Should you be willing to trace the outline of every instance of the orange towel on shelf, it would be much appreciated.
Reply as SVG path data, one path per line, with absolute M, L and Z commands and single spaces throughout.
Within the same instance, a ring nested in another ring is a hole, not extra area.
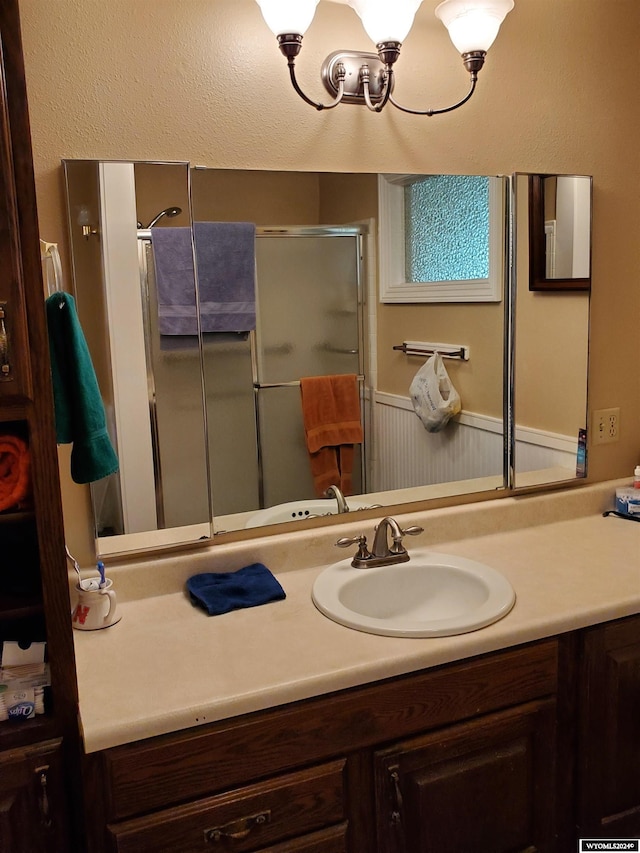
M 317 495 L 322 496 L 330 485 L 337 485 L 345 495 L 352 494 L 352 475 L 355 444 L 363 441 L 358 385 L 355 373 L 342 375 L 309 377 L 300 380 L 306 446 L 310 456 L 311 470 Z
M 30 457 L 28 446 L 24 440 L 17 436 L 6 434 L 0 436 L 0 511 L 22 507 L 30 496 L 31 490 Z

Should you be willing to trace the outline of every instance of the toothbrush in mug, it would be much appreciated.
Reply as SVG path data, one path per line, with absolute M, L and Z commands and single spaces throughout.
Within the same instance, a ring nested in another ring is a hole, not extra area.
M 105 571 L 105 567 L 103 561 L 97 561 L 97 568 L 100 575 L 100 579 L 99 588 L 103 588 L 106 586 Z

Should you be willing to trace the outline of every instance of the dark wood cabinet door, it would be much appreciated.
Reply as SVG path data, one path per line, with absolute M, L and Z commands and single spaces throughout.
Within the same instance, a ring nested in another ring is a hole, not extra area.
M 632 617 L 585 631 L 583 635 L 582 675 L 579 688 L 580 737 L 578 771 L 579 837 L 607 838 L 640 837 L 640 617 Z
M 63 853 L 70 848 L 67 830 L 67 806 L 64 788 L 61 749 L 61 740 L 54 740 L 22 749 L 10 750 L 0 754 L 0 850 L 12 853 Z
M 376 754 L 375 763 L 378 836 L 378 850 L 385 853 L 529 853 L 555 850 L 554 804 L 555 796 L 555 701 L 550 699 L 520 706 L 403 742 Z

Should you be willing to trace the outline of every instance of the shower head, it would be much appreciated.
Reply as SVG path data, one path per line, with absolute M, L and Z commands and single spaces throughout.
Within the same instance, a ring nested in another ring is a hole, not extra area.
M 158 213 L 149 223 L 146 227 L 148 229 L 155 225 L 164 215 L 170 218 L 174 217 L 182 213 L 182 209 L 176 206 L 172 206 L 165 209 Z M 138 227 L 143 228 L 140 222 L 138 222 Z

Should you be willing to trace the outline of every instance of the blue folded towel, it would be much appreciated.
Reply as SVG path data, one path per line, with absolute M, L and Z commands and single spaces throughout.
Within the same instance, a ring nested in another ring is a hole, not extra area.
M 192 603 L 205 609 L 210 616 L 222 614 L 238 609 L 251 607 L 287 598 L 283 588 L 270 571 L 262 563 L 255 563 L 234 572 L 224 573 L 202 573 L 190 577 L 186 584 Z
M 160 335 L 197 335 L 196 293 L 191 232 L 190 227 L 158 227 L 151 230 L 157 292 L 159 328 Z
M 202 332 L 245 332 L 256 329 L 255 265 L 255 224 L 243 222 L 194 222 L 194 233 Z
M 197 261 L 198 289 L 201 329 L 203 333 L 226 332 L 247 332 L 256 328 L 255 269 L 255 225 L 247 223 L 196 222 L 192 228 Z M 151 229 L 158 296 L 159 330 L 161 335 L 198 335 L 197 323 L 193 251 L 190 228 L 161 227 Z

